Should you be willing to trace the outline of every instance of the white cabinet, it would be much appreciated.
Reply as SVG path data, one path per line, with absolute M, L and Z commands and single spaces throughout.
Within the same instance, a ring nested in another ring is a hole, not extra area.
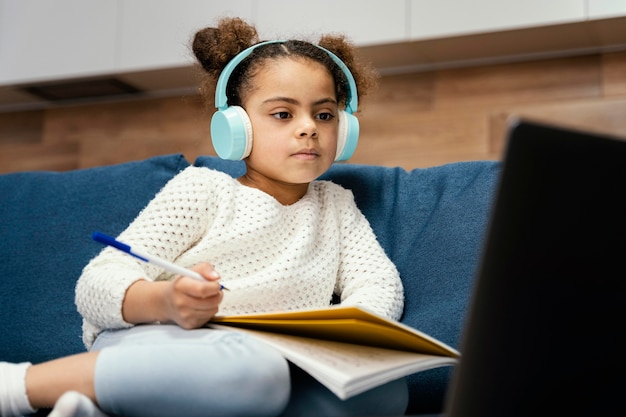
M 301 38 L 317 41 L 320 34 L 334 33 L 345 34 L 350 40 L 359 45 L 368 45 L 404 41 L 408 38 L 407 27 L 406 0 L 319 0 L 312 2 L 307 2 L 288 0 L 257 0 L 255 4 L 255 23 L 262 39 L 291 38 Z
M 181 1 L 173 0 L 133 0 L 120 2 L 118 61 L 117 66 L 120 71 L 137 70 L 188 65 L 195 62 L 191 48 L 191 42 L 196 31 L 207 26 L 215 26 L 219 17 L 226 16 L 236 16 L 248 20 L 252 17 L 252 0 L 230 0 L 226 1 L 190 0 Z
M 61 78 L 76 77 L 111 72 L 115 67 L 115 59 L 118 1 L 106 0 L 56 0 L 52 1 L 38 0 L 0 0 L 0 84 L 5 84 Z
M 626 16 L 626 0 L 587 0 L 588 4 L 588 15 L 589 19 L 599 19 L 615 17 L 622 16 Z
M 109 74 L 120 74 L 187 66 L 195 62 L 190 47 L 193 34 L 200 28 L 215 24 L 221 16 L 239 16 L 256 25 L 261 39 L 302 38 L 317 41 L 320 34 L 333 33 L 344 34 L 358 46 L 369 46 L 575 22 L 626 15 L 626 0 L 319 0 L 312 2 L 283 0 L 0 0 L 0 85 L 16 85 L 49 80 L 69 79 Z
M 412 39 L 417 40 L 485 32 L 514 29 L 536 26 L 579 21 L 586 19 L 585 4 L 586 0 L 462 0 L 408 0 L 409 4 L 411 20 L 410 35 Z

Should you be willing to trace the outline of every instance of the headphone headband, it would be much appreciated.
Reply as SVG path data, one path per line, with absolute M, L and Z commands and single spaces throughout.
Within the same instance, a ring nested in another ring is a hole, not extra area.
M 285 43 L 285 40 L 273 40 L 259 43 L 248 48 L 241 52 L 232 59 L 221 72 L 217 82 L 215 96 L 215 107 L 221 110 L 225 110 L 228 106 L 226 92 L 227 84 L 235 68 L 257 48 L 268 44 Z M 328 54 L 333 61 L 338 65 L 346 77 L 349 89 L 346 104 L 345 111 L 351 114 L 357 111 L 358 107 L 358 99 L 356 83 L 352 74 L 344 62 L 332 52 L 318 45 L 314 45 Z

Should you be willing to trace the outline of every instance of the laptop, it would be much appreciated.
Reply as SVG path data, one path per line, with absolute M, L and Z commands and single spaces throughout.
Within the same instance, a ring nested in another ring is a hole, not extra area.
M 626 140 L 518 120 L 512 123 L 501 175 L 461 345 L 462 358 L 453 375 L 444 410 L 446 417 L 583 416 L 626 416 Z

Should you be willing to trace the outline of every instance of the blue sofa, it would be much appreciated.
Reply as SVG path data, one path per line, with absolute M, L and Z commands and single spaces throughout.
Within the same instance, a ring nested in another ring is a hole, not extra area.
M 119 234 L 162 186 L 178 172 L 190 164 L 182 155 L 167 155 L 129 163 L 65 172 L 29 172 L 0 175 L 0 360 L 39 362 L 85 350 L 81 341 L 81 320 L 74 304 L 74 286 L 83 266 L 103 248 L 91 240 L 91 233 L 96 229 L 112 235 Z M 335 164 L 324 177 L 353 190 L 358 205 L 368 218 L 382 245 L 401 273 L 406 293 L 406 303 L 402 322 L 425 332 L 453 346 L 458 345 L 500 167 L 498 162 L 477 161 L 452 164 L 407 172 L 403 169 L 349 164 Z M 440 411 L 452 368 L 442 368 L 409 376 L 410 397 L 408 415 Z M 213 157 L 201 157 L 193 164 L 212 167 L 238 177 L 244 172 L 244 163 L 223 161 Z

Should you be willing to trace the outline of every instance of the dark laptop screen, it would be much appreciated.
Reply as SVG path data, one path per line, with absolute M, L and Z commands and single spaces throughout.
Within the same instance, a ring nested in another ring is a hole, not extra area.
M 626 279 L 626 141 L 518 121 L 512 128 L 470 312 L 461 347 L 462 359 L 454 377 L 445 415 L 456 417 L 464 416 L 601 415 L 625 415 L 626 407 Z

